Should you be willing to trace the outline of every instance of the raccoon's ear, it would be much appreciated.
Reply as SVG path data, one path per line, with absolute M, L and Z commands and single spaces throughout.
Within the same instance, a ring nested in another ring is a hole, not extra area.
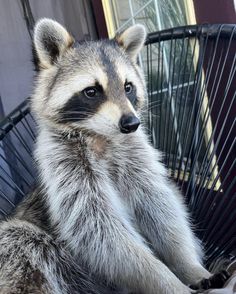
M 137 62 L 137 57 L 145 42 L 146 38 L 146 31 L 144 26 L 140 24 L 137 24 L 132 26 L 126 30 L 120 35 L 115 37 L 118 43 L 118 44 L 124 48 L 133 61 Z
M 65 28 L 57 22 L 50 19 L 44 18 L 39 20 L 36 25 L 34 31 L 33 45 L 36 56 L 36 59 L 39 64 L 38 65 L 39 68 L 48 68 L 55 63 L 60 56 L 69 48 L 73 45 L 74 41 L 73 37 L 69 34 Z

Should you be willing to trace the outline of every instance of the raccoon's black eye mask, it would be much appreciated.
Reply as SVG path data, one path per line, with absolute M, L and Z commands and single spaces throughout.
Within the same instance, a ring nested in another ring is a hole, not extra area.
M 75 93 L 69 100 L 61 110 L 60 108 L 59 115 L 59 122 L 63 123 L 72 122 L 76 122 L 81 121 L 92 115 L 97 111 L 101 104 L 105 102 L 107 98 L 102 87 L 99 83 L 96 82 L 95 86 L 88 87 L 78 93 Z
M 59 114 L 59 123 L 67 123 L 72 122 L 70 123 L 81 121 L 96 113 L 103 102 L 104 103 L 107 99 L 107 97 L 102 87 L 97 81 L 94 86 L 88 87 L 78 93 L 75 93 L 68 101 L 63 108 L 60 109 Z M 136 88 L 131 82 L 126 81 L 124 85 L 124 89 L 126 96 L 130 101 L 133 105 L 135 107 L 137 103 Z

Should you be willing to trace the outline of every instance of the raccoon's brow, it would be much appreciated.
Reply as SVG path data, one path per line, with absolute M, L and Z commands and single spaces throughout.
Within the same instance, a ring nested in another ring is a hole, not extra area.
M 105 91 L 104 90 L 102 85 L 96 80 L 95 81 L 95 87 L 101 92 Z
M 86 88 L 92 87 L 96 87 L 96 89 L 100 92 L 104 92 L 104 88 L 103 87 L 99 82 L 99 81 L 95 79 L 94 83 L 88 84 L 86 87 L 79 91 L 80 92 L 84 91 Z M 79 92 L 75 92 L 74 95 L 75 95 Z

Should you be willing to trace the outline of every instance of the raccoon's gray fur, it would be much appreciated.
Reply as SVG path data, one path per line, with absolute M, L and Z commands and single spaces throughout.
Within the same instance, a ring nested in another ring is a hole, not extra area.
M 191 293 L 188 285 L 210 276 L 209 272 L 201 266 L 201 252 L 198 242 L 191 231 L 186 210 L 179 192 L 168 179 L 166 171 L 159 159 L 158 153 L 149 143 L 142 126 L 138 127 L 142 106 L 145 102 L 146 92 L 143 74 L 137 63 L 137 56 L 143 46 L 146 36 L 143 26 L 135 25 L 114 39 L 95 42 L 85 42 L 75 46 L 73 39 L 64 28 L 55 21 L 44 19 L 37 23 L 34 35 L 34 44 L 40 68 L 32 101 L 32 108 L 38 121 L 39 131 L 35 156 L 37 160 L 40 174 L 40 188 L 23 202 L 17 209 L 14 215 L 0 225 L 0 293 L 107 293 L 111 293 L 110 285 L 137 293 L 150 294 L 180 294 Z

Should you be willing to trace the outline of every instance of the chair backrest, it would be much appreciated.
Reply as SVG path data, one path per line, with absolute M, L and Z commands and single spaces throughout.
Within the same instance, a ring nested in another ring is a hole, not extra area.
M 146 43 L 146 51 L 143 55 L 143 64 L 147 73 L 148 89 L 147 122 L 152 142 L 155 147 L 163 151 L 163 159 L 172 177 L 180 187 L 185 196 L 196 225 L 196 231 L 205 244 L 207 249 L 206 253 L 210 262 L 217 256 L 229 254 L 235 254 L 236 244 L 236 144 L 236 105 L 235 101 L 236 91 L 236 25 L 201 25 L 175 28 L 150 34 Z
M 25 195 L 27 193 L 31 190 L 35 183 L 35 167 L 32 155 L 33 146 L 35 139 L 35 122 L 29 110 L 29 103 L 27 99 L 21 104 L 0 123 L 0 219 L 8 215 Z
M 184 194 L 196 226 L 196 232 L 205 244 L 208 264 L 217 257 L 231 254 L 235 256 L 236 240 L 236 165 L 235 148 L 236 128 L 235 124 L 236 66 L 236 26 L 230 25 L 206 25 L 181 27 L 149 34 L 146 43 L 146 48 L 143 52 L 142 65 L 147 74 L 148 94 L 148 105 L 144 112 L 151 140 L 154 146 L 163 152 L 163 159 L 172 177 L 180 187 Z M 33 186 L 35 182 L 36 175 L 32 152 L 35 136 L 36 125 L 30 113 L 28 99 L 0 123 L 0 219 L 9 214 L 15 206 Z

